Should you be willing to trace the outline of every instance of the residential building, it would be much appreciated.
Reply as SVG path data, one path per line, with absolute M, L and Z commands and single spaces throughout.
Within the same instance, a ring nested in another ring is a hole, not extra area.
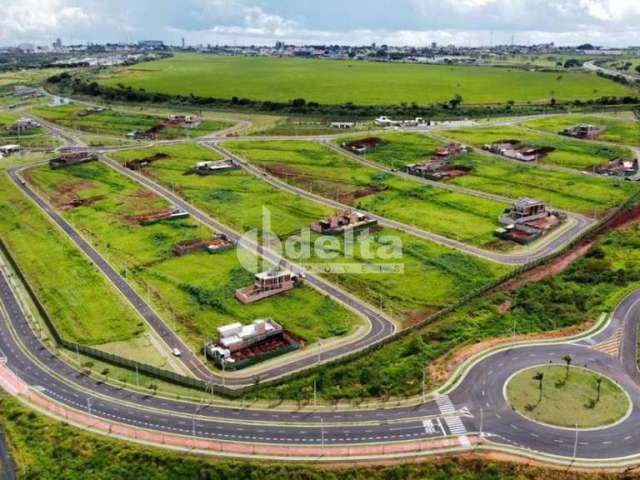
M 535 240 L 556 227 L 566 220 L 566 215 L 560 212 L 555 211 L 549 208 L 544 202 L 528 198 L 522 198 L 514 202 L 512 206 L 499 220 L 503 227 L 496 230 L 495 234 L 500 238 L 523 244 L 527 244 Z
M 34 120 L 29 118 L 21 118 L 16 122 L 12 124 L 5 127 L 5 129 L 9 134 L 14 135 L 19 135 L 25 132 L 39 127 L 41 125 Z
M 255 282 L 251 286 L 238 289 L 235 293 L 235 297 L 242 303 L 247 304 L 256 302 L 269 297 L 283 293 L 292 289 L 302 280 L 300 276 L 286 269 L 277 267 L 268 271 L 259 273 L 255 275 Z

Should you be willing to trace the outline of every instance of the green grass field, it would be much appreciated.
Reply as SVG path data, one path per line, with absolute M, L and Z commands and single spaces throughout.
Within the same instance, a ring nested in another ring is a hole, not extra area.
M 0 145 L 11 144 L 18 144 L 25 148 L 36 148 L 53 147 L 59 145 L 59 141 L 50 136 L 45 128 L 39 127 L 24 131 L 22 135 L 10 135 L 4 128 L 18 121 L 20 117 L 16 114 L 0 111 Z
M 165 118 L 147 114 L 127 112 L 109 109 L 103 112 L 93 113 L 86 116 L 78 116 L 79 112 L 86 110 L 87 105 L 71 105 L 52 107 L 46 106 L 34 108 L 33 113 L 39 117 L 67 128 L 73 129 L 96 135 L 102 134 L 106 135 L 123 136 L 133 131 L 139 131 L 144 132 L 157 125 Z M 159 130 L 157 137 L 161 139 L 196 138 L 231 126 L 229 122 L 206 120 L 197 128 L 192 129 L 182 128 L 166 128 Z
M 9 248 L 63 337 L 69 340 L 91 345 L 132 339 L 144 330 L 143 321 L 114 289 L 91 262 L 68 240 L 64 234 L 50 223 L 45 215 L 18 190 L 2 168 L 0 172 L 0 226 L 3 240 Z
M 235 153 L 290 183 L 328 198 L 334 199 L 397 221 L 478 246 L 490 247 L 494 241 L 493 231 L 498 227 L 497 219 L 505 208 L 505 204 L 431 187 L 415 181 L 400 178 L 361 164 L 316 143 L 304 141 L 248 141 L 244 142 L 228 142 L 224 145 Z M 384 186 L 386 190 L 375 193 L 366 190 L 378 186 Z
M 472 152 L 455 158 L 454 164 L 469 166 L 473 169 L 469 175 L 448 180 L 450 183 L 475 190 L 513 198 L 527 196 L 543 200 L 559 209 L 586 214 L 601 214 L 610 208 L 622 203 L 640 188 L 633 182 L 620 182 L 598 177 L 563 171 L 544 169 L 535 166 Z M 367 154 L 367 158 L 393 168 L 401 169 L 409 164 L 421 162 L 430 157 L 433 151 L 443 143 L 421 134 L 394 133 L 381 135 L 387 142 L 374 151 Z
M 607 128 L 597 139 L 598 141 L 609 142 L 625 145 L 640 146 L 640 122 L 636 121 L 626 121 L 604 116 L 586 115 L 568 115 L 566 116 L 554 116 L 526 122 L 523 125 L 529 128 L 542 130 L 554 133 L 558 133 L 565 129 L 580 123 L 584 123 L 596 125 Z
M 121 271 L 127 271 L 130 280 L 144 292 L 149 288 L 152 299 L 162 312 L 167 312 L 177 331 L 194 348 L 200 348 L 203 341 L 217 338 L 216 327 L 237 321 L 248 323 L 257 318 L 273 318 L 289 330 L 309 342 L 347 333 L 360 321 L 359 317 L 308 287 L 300 287 L 284 295 L 251 305 L 243 305 L 235 300 L 234 293 L 237 288 L 253 283 L 253 276 L 241 267 L 234 249 L 214 256 L 205 252 L 176 258 L 171 250 L 178 241 L 209 237 L 212 232 L 191 219 L 140 226 L 130 217 L 167 207 L 165 201 L 102 164 L 92 163 L 59 170 L 50 170 L 47 166 L 30 170 L 29 179 L 60 208 L 71 199 L 101 196 L 92 204 L 64 211 L 64 216 L 84 233 L 109 260 Z
M 565 427 L 593 428 L 612 424 L 621 419 L 627 412 L 630 406 L 629 400 L 621 388 L 609 379 L 591 371 L 572 367 L 568 370 L 563 366 L 558 365 L 527 369 L 513 377 L 507 386 L 507 397 L 512 407 L 521 414 L 544 423 Z M 542 390 L 540 390 L 540 381 L 533 378 L 539 373 L 543 373 Z M 596 379 L 601 379 L 601 392 L 598 400 L 598 388 Z
M 429 390 L 438 387 L 450 376 L 442 374 L 442 367 L 447 367 L 465 348 L 474 348 L 478 343 L 498 338 L 511 338 L 515 324 L 517 335 L 538 335 L 548 332 L 562 330 L 565 335 L 576 334 L 578 324 L 584 329 L 596 322 L 601 315 L 613 311 L 621 300 L 632 291 L 640 287 L 640 224 L 623 229 L 609 232 L 599 239 L 587 255 L 575 261 L 564 271 L 537 282 L 531 282 L 512 291 L 499 290 L 476 299 L 438 321 L 428 325 L 415 332 L 393 341 L 363 357 L 348 363 L 325 368 L 282 385 L 261 389 L 260 394 L 263 398 L 312 399 L 316 382 L 318 396 L 327 400 L 350 399 L 357 404 L 359 400 L 373 397 L 385 399 L 391 397 L 390 406 L 394 399 L 421 393 L 425 365 L 429 366 L 426 380 Z
M 192 203 L 233 228 L 244 231 L 255 228 L 262 228 L 263 205 L 270 211 L 273 231 L 284 238 L 331 213 L 331 210 L 277 189 L 259 179 L 239 170 L 206 177 L 184 174 L 196 161 L 219 158 L 216 153 L 197 145 L 168 145 L 145 149 L 124 151 L 111 155 L 120 161 L 144 158 L 155 153 L 167 153 L 170 158 L 156 162 L 144 170 L 144 174 L 174 190 Z M 326 276 L 356 295 L 382 308 L 403 321 L 415 321 L 450 304 L 462 296 L 507 272 L 507 268 L 472 257 L 390 229 L 385 229 L 374 236 L 373 250 L 378 250 L 386 234 L 400 239 L 403 245 L 403 257 L 399 260 L 383 260 L 377 257 L 375 262 L 388 263 L 401 262 L 404 266 L 405 273 L 334 274 Z M 365 267 L 372 262 L 363 256 L 362 243 L 357 242 L 353 258 L 345 258 L 345 245 L 341 244 L 337 250 L 330 246 L 319 249 L 322 254 L 334 254 L 334 258 L 323 258 L 313 251 L 310 260 L 299 263 L 341 264 L 345 263 Z M 314 233 L 310 240 L 315 243 L 317 237 Z
M 581 170 L 588 170 L 596 166 L 602 165 L 613 159 L 621 157 L 632 158 L 634 153 L 626 147 L 614 146 L 592 143 L 535 132 L 515 126 L 502 126 L 498 127 L 490 127 L 458 129 L 442 131 L 441 135 L 481 148 L 484 145 L 509 140 L 517 140 L 528 145 L 544 147 L 552 147 L 556 149 L 539 161 L 544 164 L 554 165 Z
M 534 73 L 519 69 L 496 68 L 490 67 L 392 64 L 371 62 L 240 57 L 220 57 L 207 55 L 183 54 L 173 58 L 122 69 L 111 77 L 98 81 L 113 86 L 121 84 L 160 93 L 205 96 L 221 98 L 244 97 L 256 100 L 267 100 L 285 102 L 299 97 L 326 104 L 352 103 L 359 104 L 398 104 L 402 102 L 414 102 L 425 104 L 448 101 L 459 93 L 468 104 L 480 104 L 513 101 L 518 103 L 545 102 L 553 97 L 559 100 L 589 99 L 609 95 L 618 96 L 630 94 L 631 89 L 587 73 Z

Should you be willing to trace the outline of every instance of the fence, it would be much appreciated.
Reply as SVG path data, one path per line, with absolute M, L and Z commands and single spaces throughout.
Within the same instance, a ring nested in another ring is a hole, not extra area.
M 6 244 L 0 238 L 0 249 L 26 289 L 55 342 L 63 348 L 81 353 L 92 358 L 120 367 L 140 372 L 150 377 L 178 385 L 228 397 L 236 398 L 256 388 L 276 385 L 289 380 L 312 374 L 324 368 L 354 360 L 379 349 L 391 342 L 407 335 L 446 316 L 481 296 L 504 284 L 508 281 L 558 258 L 584 241 L 597 235 L 618 215 L 632 206 L 640 200 L 640 192 L 637 192 L 621 205 L 558 251 L 544 258 L 520 267 L 493 282 L 466 295 L 454 304 L 450 305 L 421 321 L 375 344 L 312 367 L 296 371 L 284 377 L 261 381 L 257 376 L 254 384 L 236 388 L 232 388 L 207 382 L 105 352 L 101 350 L 64 339 L 59 333 L 31 285 L 17 264 Z

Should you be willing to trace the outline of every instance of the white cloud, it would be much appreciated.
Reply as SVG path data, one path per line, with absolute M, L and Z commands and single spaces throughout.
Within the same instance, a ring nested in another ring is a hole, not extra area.
M 28 34 L 32 37 L 66 28 L 72 28 L 92 22 L 94 18 L 80 7 L 71 5 L 63 0 L 3 0 L 3 14 L 0 18 L 0 38 L 24 37 Z

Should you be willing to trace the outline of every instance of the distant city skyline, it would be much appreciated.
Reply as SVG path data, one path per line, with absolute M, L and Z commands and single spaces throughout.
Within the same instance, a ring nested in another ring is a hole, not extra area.
M 463 46 L 475 46 L 495 44 L 532 44 L 554 42 L 559 45 L 574 45 L 587 42 L 608 47 L 640 46 L 640 1 L 633 0 L 325 0 L 321 3 L 304 0 L 187 0 L 179 2 L 164 0 L 111 1 L 97 0 L 0 0 L 3 16 L 0 20 L 0 45 L 28 43 L 51 45 L 59 36 L 67 44 L 79 43 L 132 42 L 143 39 L 161 40 L 169 44 L 181 45 L 184 37 L 186 44 L 268 45 L 280 41 L 293 44 L 352 44 L 363 45 L 372 43 L 409 46 L 426 46 L 433 42 Z

